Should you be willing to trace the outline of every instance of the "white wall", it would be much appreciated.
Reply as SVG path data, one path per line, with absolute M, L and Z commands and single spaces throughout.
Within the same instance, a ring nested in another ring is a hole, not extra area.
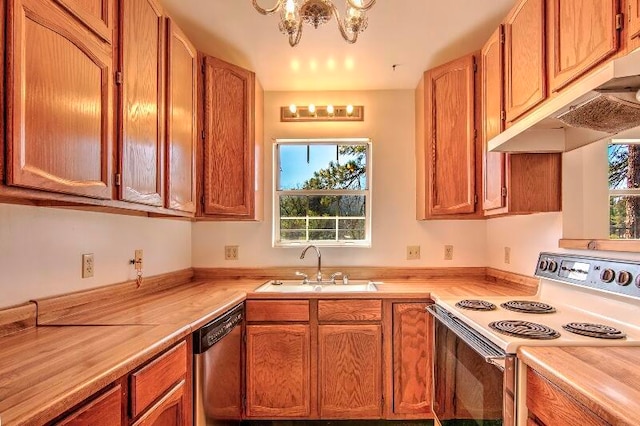
M 327 265 L 412 266 L 485 266 L 485 221 L 442 221 L 420 222 L 415 219 L 415 117 L 414 91 L 406 90 L 390 91 L 318 92 L 265 92 L 265 208 L 264 221 L 257 223 L 227 223 L 199 222 L 193 225 L 193 267 L 206 267 L 296 266 L 302 263 L 313 265 L 313 259 L 299 260 L 300 248 L 272 248 L 272 141 L 276 138 L 367 137 L 373 140 L 373 177 L 372 248 L 322 248 L 323 262 Z M 302 105 L 313 103 L 317 105 L 342 105 L 350 104 L 366 106 L 364 122 L 322 123 L 283 123 L 279 121 L 280 107 L 292 104 Z M 239 261 L 224 261 L 224 245 L 239 245 Z M 421 245 L 421 261 L 406 261 L 406 245 Z M 444 244 L 454 245 L 454 261 L 443 261 Z
M 144 274 L 148 276 L 191 267 L 191 223 L 187 221 L 140 217 L 39 207 L 0 204 L 0 308 L 25 302 L 31 299 L 121 282 L 135 277 L 132 266 L 127 263 L 137 249 L 144 249 Z M 93 278 L 81 279 L 81 257 L 82 253 L 95 253 L 95 274 Z

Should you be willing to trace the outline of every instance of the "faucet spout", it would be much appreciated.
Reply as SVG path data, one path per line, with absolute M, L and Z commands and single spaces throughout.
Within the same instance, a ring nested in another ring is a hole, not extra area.
M 306 254 L 307 250 L 311 248 L 315 249 L 317 256 L 318 261 L 317 262 L 317 268 L 316 279 L 318 283 L 322 283 L 321 261 L 321 253 L 319 249 L 314 245 L 308 245 L 302 252 L 300 256 L 300 259 L 304 259 Z

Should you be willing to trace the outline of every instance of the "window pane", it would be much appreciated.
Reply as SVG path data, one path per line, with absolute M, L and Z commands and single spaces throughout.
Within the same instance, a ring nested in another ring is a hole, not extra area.
M 339 236 L 338 234 L 340 240 L 361 240 L 365 239 L 365 229 L 366 221 L 363 219 L 340 219 L 339 222 Z
M 280 196 L 280 217 L 306 217 L 308 210 L 308 196 Z
M 610 239 L 636 239 L 640 238 L 640 196 L 612 196 L 610 199 Z
M 608 148 L 609 176 L 609 189 L 635 189 L 640 188 L 640 144 L 610 144 Z
M 341 196 L 338 201 L 339 207 L 339 212 L 340 216 L 352 216 L 365 217 L 365 196 Z
M 309 233 L 309 239 L 312 240 L 336 240 L 336 231 L 334 230 L 328 230 L 314 231 L 310 230 Z
M 312 189 L 326 189 L 330 190 L 343 189 L 362 190 L 366 189 L 367 145 L 313 144 L 306 145 L 286 144 L 281 144 L 278 149 L 279 157 L 279 185 L 278 190 Z

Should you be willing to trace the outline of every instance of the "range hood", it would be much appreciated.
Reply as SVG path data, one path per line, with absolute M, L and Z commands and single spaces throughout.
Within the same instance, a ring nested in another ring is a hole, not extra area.
M 640 138 L 640 103 L 636 98 L 636 93 L 640 87 L 640 49 L 627 55 L 609 62 L 576 83 L 568 87 L 494 138 L 488 141 L 488 150 L 498 152 L 566 152 L 594 142 L 613 137 L 623 139 Z

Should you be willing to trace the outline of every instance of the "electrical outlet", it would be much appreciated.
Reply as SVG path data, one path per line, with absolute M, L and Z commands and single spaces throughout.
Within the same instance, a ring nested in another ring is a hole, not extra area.
M 417 246 L 407 246 L 407 254 L 406 256 L 407 260 L 416 260 L 420 259 L 420 247 L 419 245 Z
M 509 247 L 504 247 L 504 263 L 506 264 L 510 264 L 511 256 L 511 248 Z
M 134 251 L 134 266 L 136 271 L 141 271 L 143 267 L 143 249 L 139 249 Z
M 83 254 L 82 257 L 82 278 L 89 278 L 94 276 L 94 255 L 95 254 L 92 253 L 88 254 Z
M 453 258 L 453 245 L 445 245 L 444 248 L 444 260 L 452 260 Z
M 239 254 L 238 255 L 239 250 L 239 246 L 235 245 L 231 246 L 225 246 L 225 260 L 238 260 Z

